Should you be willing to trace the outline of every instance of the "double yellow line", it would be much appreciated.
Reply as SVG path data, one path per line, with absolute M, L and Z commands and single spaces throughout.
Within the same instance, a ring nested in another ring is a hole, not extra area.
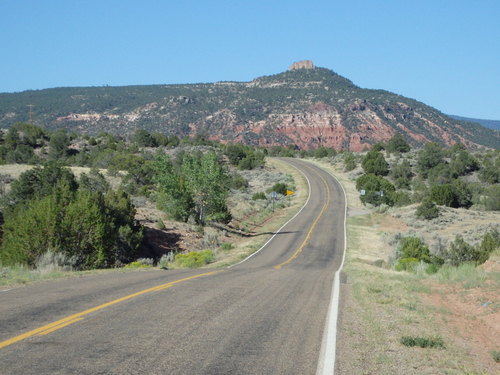
M 301 253 L 308 243 L 313 232 L 318 222 L 321 218 L 326 210 L 330 202 L 331 195 L 330 190 L 326 181 L 320 174 L 316 172 L 324 184 L 327 192 L 327 198 L 319 214 L 311 226 L 303 242 L 290 258 L 283 262 L 273 267 L 276 269 L 280 269 L 294 260 Z
M 134 293 L 114 300 L 69 316 L 33 330 L 6 340 L 0 343 L 0 349 L 6 347 L 15 343 L 36 335 L 45 335 L 65 327 L 82 320 L 84 316 L 105 308 L 151 292 L 159 291 L 167 289 L 179 283 L 190 280 L 223 272 L 223 270 L 218 271 L 214 271 L 184 278 L 160 285 Z

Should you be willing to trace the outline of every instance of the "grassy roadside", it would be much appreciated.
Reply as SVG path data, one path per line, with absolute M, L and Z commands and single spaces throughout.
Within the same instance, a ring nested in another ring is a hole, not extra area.
M 360 201 L 353 181 L 340 168 L 325 162 L 312 161 L 328 170 L 338 178 L 346 190 L 350 215 L 347 220 L 348 236 L 346 260 L 344 270 L 347 281 L 340 287 L 342 300 L 337 352 L 337 369 L 339 374 L 498 374 L 498 365 L 488 353 L 479 353 L 460 328 L 477 324 L 476 330 L 485 329 L 482 318 L 490 319 L 496 314 L 498 319 L 498 308 L 493 307 L 487 311 L 483 307 L 483 317 L 478 315 L 462 316 L 460 310 L 454 310 L 453 297 L 445 303 L 433 303 L 437 299 L 445 299 L 452 288 L 459 298 L 465 298 L 465 294 L 473 292 L 475 297 L 478 288 L 494 302 L 494 289 L 498 290 L 498 274 L 486 273 L 481 270 L 458 270 L 456 275 L 437 274 L 433 276 L 394 271 L 387 262 L 393 250 L 386 242 L 387 234 L 404 231 L 403 224 L 388 214 L 378 214 L 364 209 Z M 425 348 L 404 346 L 401 341 L 404 336 L 412 338 L 420 337 L 444 342 L 444 348 Z M 490 350 L 495 349 L 495 343 L 490 343 Z M 454 325 L 458 322 L 463 325 Z

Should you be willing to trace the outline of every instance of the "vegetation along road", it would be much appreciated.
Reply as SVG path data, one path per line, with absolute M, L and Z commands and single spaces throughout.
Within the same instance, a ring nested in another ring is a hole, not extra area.
M 310 198 L 300 213 L 293 219 L 260 251 L 245 261 L 230 268 L 202 270 L 159 270 L 129 273 L 116 272 L 41 283 L 0 292 L 0 361 L 2 374 L 315 374 L 317 370 L 323 341 L 335 273 L 343 260 L 345 200 L 341 186 L 330 174 L 311 164 L 297 160 L 287 160 L 306 175 L 310 184 Z

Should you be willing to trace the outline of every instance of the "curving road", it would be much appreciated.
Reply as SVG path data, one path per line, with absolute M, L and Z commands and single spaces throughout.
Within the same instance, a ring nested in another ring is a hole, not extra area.
M 0 292 L 0 374 L 189 374 L 314 374 L 317 370 L 334 276 L 342 260 L 344 245 L 344 195 L 338 182 L 323 170 L 309 163 L 293 159 L 283 159 L 302 171 L 311 183 L 310 198 L 300 214 L 285 226 L 264 249 L 239 265 L 221 270 L 121 272 L 46 282 Z

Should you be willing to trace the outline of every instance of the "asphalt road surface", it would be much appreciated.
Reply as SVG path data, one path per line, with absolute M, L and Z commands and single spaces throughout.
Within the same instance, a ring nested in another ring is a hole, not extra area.
M 264 249 L 246 261 L 229 269 L 211 270 L 120 272 L 44 282 L 0 292 L 0 374 L 188 374 L 316 374 L 334 275 L 341 262 L 344 245 L 344 197 L 341 187 L 328 173 L 305 161 L 286 159 L 308 177 L 311 186 L 310 199 L 299 215 L 285 226 Z

